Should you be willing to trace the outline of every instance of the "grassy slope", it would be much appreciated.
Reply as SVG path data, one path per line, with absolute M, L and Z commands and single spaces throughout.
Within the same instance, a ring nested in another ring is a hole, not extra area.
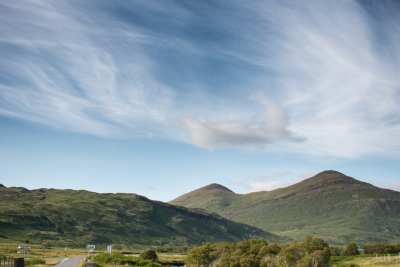
M 360 242 L 369 241 L 396 241 L 400 236 L 400 192 L 378 188 L 366 183 L 361 182 L 337 172 L 331 171 L 326 171 L 292 186 L 267 192 L 259 192 L 242 195 L 231 193 L 225 190 L 221 193 L 217 187 L 208 190 L 202 189 L 191 192 L 173 200 L 171 204 L 195 208 L 202 208 L 233 220 L 268 230 L 277 234 L 301 240 L 305 235 L 316 235 L 324 238 L 333 243 L 341 243 L 353 240 Z
M 217 241 L 224 240 L 231 241 L 243 239 L 252 236 L 263 236 L 269 239 L 280 239 L 259 229 L 230 221 L 215 215 L 150 200 L 144 197 L 133 194 L 101 194 L 85 191 L 45 189 L 34 190 L 30 191 L 22 188 L 0 188 L 0 237 L 4 239 L 20 241 L 28 240 L 38 242 L 45 240 L 61 244 L 75 243 L 84 244 L 91 242 L 97 243 L 134 243 L 148 245 L 152 244 L 156 245 L 171 244 L 178 245 L 195 244 L 207 241 Z

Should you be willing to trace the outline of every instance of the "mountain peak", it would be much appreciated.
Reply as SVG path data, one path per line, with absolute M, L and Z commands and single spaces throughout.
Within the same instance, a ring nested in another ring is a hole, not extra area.
M 327 170 L 319 173 L 307 179 L 306 179 L 299 183 L 299 185 L 310 186 L 320 186 L 339 185 L 360 184 L 367 184 L 365 183 L 357 180 L 340 172 L 332 170 Z
M 2 184 L 0 184 L 0 188 L 7 188 Z
M 333 170 L 326 170 L 317 174 L 310 178 L 308 179 L 313 179 L 330 180 L 351 181 L 357 181 L 357 180 L 340 172 Z
M 207 201 L 212 199 L 219 198 L 217 199 L 222 198 L 229 195 L 235 195 L 235 193 L 229 189 L 221 185 L 216 183 L 212 183 L 212 184 L 207 185 L 198 189 L 194 190 L 179 197 L 169 202 L 176 205 L 182 205 L 188 201 L 193 202 L 195 202 L 195 199 L 206 199 Z M 196 205 L 192 206 L 189 207 L 196 207 Z
M 216 190 L 228 192 L 233 193 L 233 191 L 228 188 L 217 183 L 213 183 L 208 185 L 198 189 L 198 190 L 207 191 Z

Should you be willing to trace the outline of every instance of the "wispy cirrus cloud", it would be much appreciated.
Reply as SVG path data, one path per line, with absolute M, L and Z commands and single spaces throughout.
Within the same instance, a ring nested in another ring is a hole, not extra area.
M 71 131 L 111 137 L 136 136 L 144 136 L 162 128 L 162 122 L 168 113 L 163 111 L 169 108 L 172 91 L 150 77 L 151 62 L 144 53 L 140 53 L 142 40 L 139 33 L 129 32 L 119 29 L 120 34 L 136 53 L 115 52 L 110 44 L 101 44 L 103 38 L 112 38 L 113 33 L 109 33 L 107 29 L 95 28 L 99 18 L 86 17 L 84 22 L 78 21 L 85 16 L 68 4 L 44 2 L 14 2 L 2 3 L 2 8 L 6 11 L 2 13 L 2 54 L 6 60 L 2 63 L 1 88 L 1 113 Z M 14 31 L 5 30 L 10 26 Z
M 91 2 L 14 1 L 0 3 L 0 114 L 40 123 L 70 131 L 115 138 L 155 137 L 191 143 L 200 147 L 213 148 L 222 146 L 243 147 L 257 147 L 263 150 L 345 157 L 355 157 L 374 154 L 396 157 L 400 156 L 400 79 L 397 74 L 400 68 L 400 28 L 399 7 L 395 2 L 373 3 L 350 1 L 321 2 L 269 1 L 246 4 L 238 1 L 222 4 L 217 2 L 171 2 L 167 4 L 153 1 L 129 3 L 117 1 L 101 3 Z

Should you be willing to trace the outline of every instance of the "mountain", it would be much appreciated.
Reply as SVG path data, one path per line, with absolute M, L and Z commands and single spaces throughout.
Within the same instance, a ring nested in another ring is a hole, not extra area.
M 136 194 L 102 194 L 79 190 L 65 190 L 47 189 L 29 190 L 24 188 L 10 187 L 0 187 L 0 240 L 14 241 L 21 242 L 27 240 L 34 243 L 67 244 L 108 243 L 123 244 L 160 245 L 179 245 L 198 244 L 202 242 L 229 241 L 236 241 L 256 236 L 278 241 L 283 239 L 256 228 L 228 220 L 216 215 L 212 215 L 200 210 L 194 210 L 151 200 Z
M 400 192 L 379 188 L 367 183 L 359 181 L 336 171 L 324 171 L 299 183 L 287 187 L 269 191 L 258 192 L 241 195 L 232 192 L 223 186 L 211 185 L 191 192 L 181 196 L 170 202 L 171 204 L 193 208 L 199 208 L 216 213 L 223 217 L 263 229 L 267 229 L 275 234 L 299 240 L 308 235 L 320 236 L 334 244 L 341 244 L 353 240 L 359 242 L 399 241 L 400 235 Z

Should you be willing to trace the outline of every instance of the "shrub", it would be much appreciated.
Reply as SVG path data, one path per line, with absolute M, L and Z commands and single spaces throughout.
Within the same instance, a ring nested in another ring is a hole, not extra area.
M 115 253 L 111 254 L 102 253 L 97 255 L 93 258 L 93 262 L 99 265 L 106 264 L 115 264 L 122 265 L 137 266 L 152 267 L 161 266 L 160 264 L 152 262 L 153 261 L 141 258 L 125 257 L 125 256 L 119 253 Z
M 350 256 L 359 255 L 359 253 L 357 245 L 355 242 L 352 242 L 347 244 L 343 251 L 343 255 L 348 256 Z
M 158 260 L 158 256 L 154 250 L 149 249 L 144 251 L 140 254 L 141 259 L 149 260 L 153 261 L 153 262 Z
M 375 243 L 370 243 L 365 245 L 365 253 L 368 254 L 388 254 L 399 253 L 400 251 L 400 244 L 395 244 Z
M 45 264 L 45 260 L 40 258 L 32 258 L 30 259 L 25 259 L 25 265 L 29 265 L 28 266 L 34 265 Z

